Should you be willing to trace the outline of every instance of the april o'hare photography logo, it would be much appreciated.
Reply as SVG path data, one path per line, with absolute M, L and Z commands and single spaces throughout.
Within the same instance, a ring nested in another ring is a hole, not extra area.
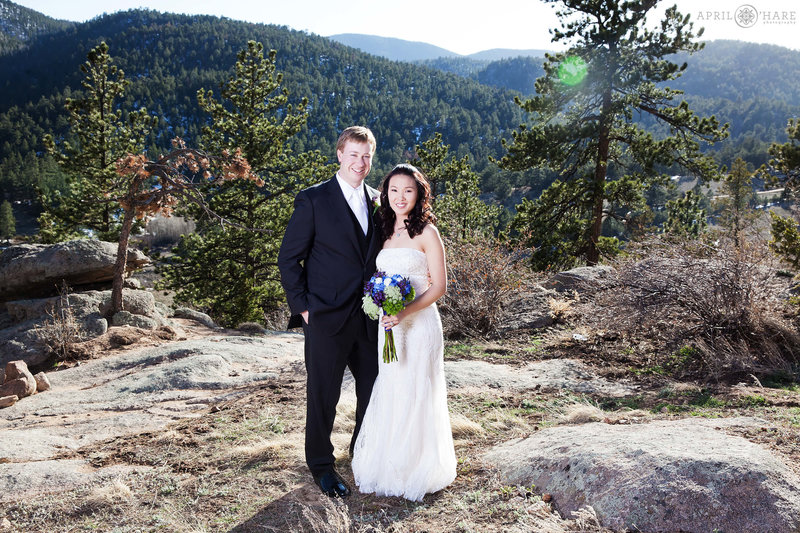
M 736 24 L 743 28 L 749 28 L 755 25 L 758 20 L 758 11 L 752 5 L 744 4 L 737 8 L 734 14 L 734 20 Z
M 721 10 L 716 11 L 706 10 L 697 12 L 697 20 L 705 23 L 714 22 L 724 22 L 728 23 L 732 21 L 741 28 L 751 28 L 757 25 L 776 25 L 797 24 L 797 10 L 757 9 L 754 5 L 748 4 L 743 4 L 737 7 L 735 11 Z

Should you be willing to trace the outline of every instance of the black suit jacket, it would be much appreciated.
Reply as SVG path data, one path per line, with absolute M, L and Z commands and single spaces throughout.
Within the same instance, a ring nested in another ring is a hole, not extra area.
M 278 256 L 278 266 L 292 316 L 289 328 L 302 326 L 301 312 L 309 310 L 309 323 L 327 335 L 337 334 L 352 313 L 362 313 L 360 309 L 363 286 L 375 271 L 375 259 L 380 247 L 380 232 L 375 211 L 372 207 L 380 193 L 364 184 L 367 205 L 371 212 L 369 232 L 366 237 L 351 210 L 335 177 L 301 192 L 295 197 L 294 210 L 287 227 Z M 368 330 L 377 339 L 377 327 L 373 321 Z

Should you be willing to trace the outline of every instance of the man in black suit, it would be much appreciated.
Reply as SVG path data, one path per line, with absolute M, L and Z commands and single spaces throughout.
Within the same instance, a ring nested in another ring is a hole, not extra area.
M 351 454 L 378 371 L 377 344 L 377 322 L 368 319 L 360 308 L 363 285 L 375 272 L 375 259 L 381 245 L 379 228 L 374 217 L 373 203 L 379 192 L 362 183 L 370 171 L 376 144 L 373 133 L 365 127 L 355 126 L 343 131 L 337 143 L 337 156 L 341 167 L 332 179 L 302 191 L 295 197 L 294 210 L 287 227 L 278 257 L 278 265 L 292 315 L 289 328 L 303 326 L 305 337 L 305 362 L 307 373 L 307 409 L 305 443 L 306 461 L 315 481 L 328 496 L 347 496 L 350 490 L 334 468 L 333 446 L 330 440 L 345 367 L 349 367 L 355 379 L 357 400 L 356 423 L 350 446 Z

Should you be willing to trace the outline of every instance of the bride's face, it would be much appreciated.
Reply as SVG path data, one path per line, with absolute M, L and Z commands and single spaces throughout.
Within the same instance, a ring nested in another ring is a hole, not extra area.
M 388 198 L 391 209 L 393 210 L 398 220 L 403 220 L 412 210 L 416 204 L 418 195 L 416 180 L 409 176 L 404 174 L 396 174 L 390 178 L 388 189 Z

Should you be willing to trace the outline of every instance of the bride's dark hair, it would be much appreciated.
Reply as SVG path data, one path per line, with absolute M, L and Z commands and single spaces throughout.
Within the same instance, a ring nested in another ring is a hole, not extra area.
M 394 231 L 396 216 L 389 204 L 388 194 L 389 182 L 394 175 L 404 175 L 413 178 L 417 187 L 417 197 L 415 205 L 404 222 L 409 235 L 412 238 L 420 234 L 428 223 L 433 224 L 437 221 L 431 209 L 431 190 L 427 179 L 424 174 L 415 167 L 409 164 L 397 164 L 384 178 L 380 187 L 380 206 L 379 211 L 381 222 L 382 240 L 385 241 L 390 238 Z

